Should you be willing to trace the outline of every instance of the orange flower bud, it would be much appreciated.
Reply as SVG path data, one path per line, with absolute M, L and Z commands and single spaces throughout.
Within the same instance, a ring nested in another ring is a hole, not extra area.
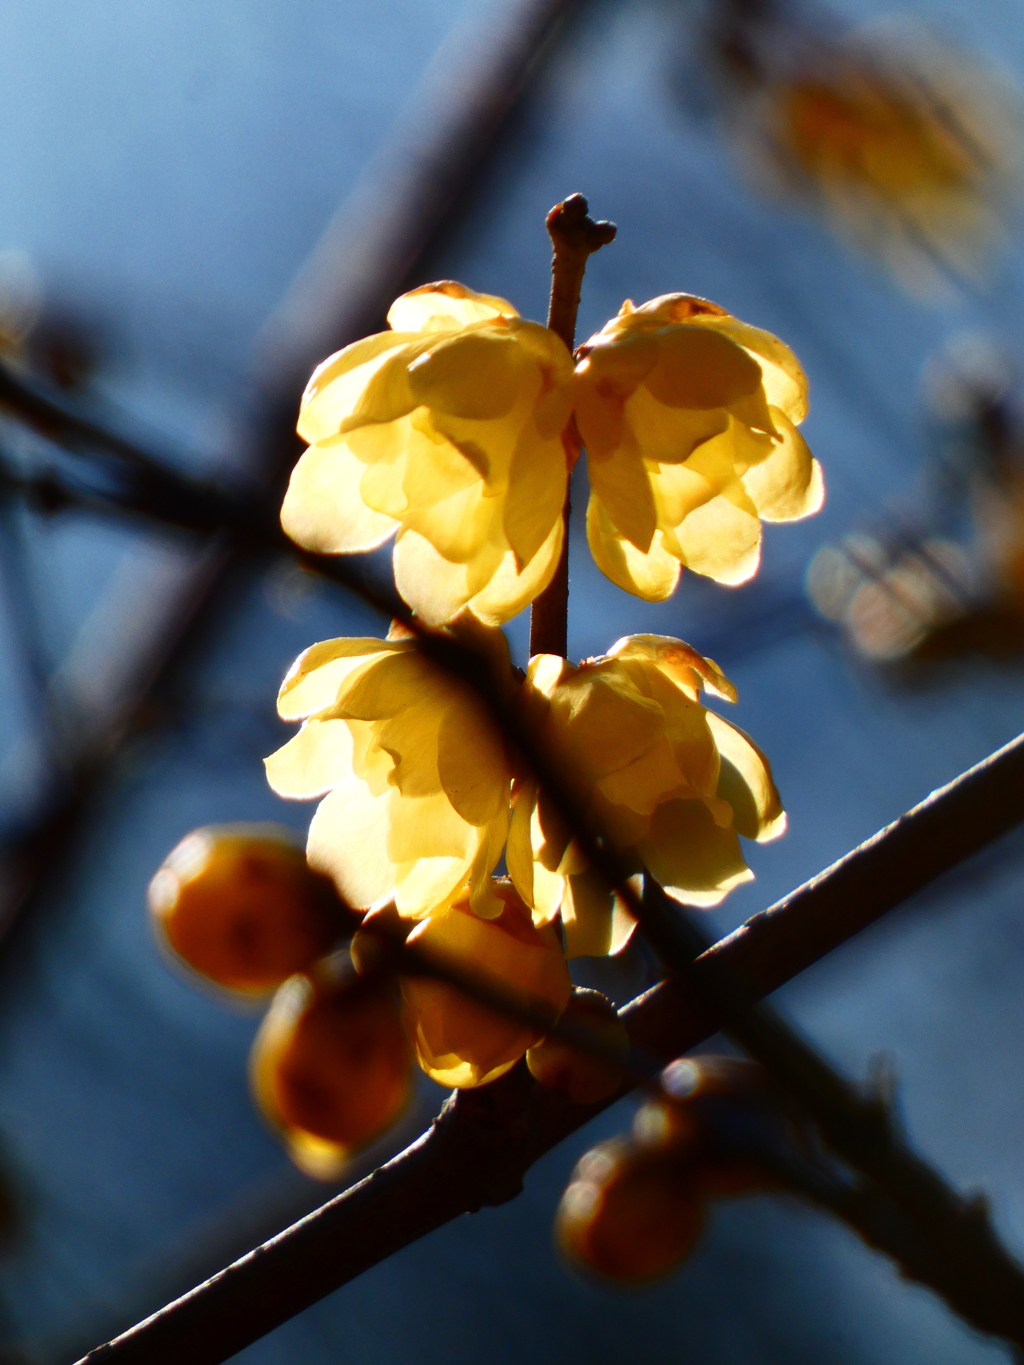
M 205 827 L 192 832 L 171 851 L 149 885 L 148 901 L 156 933 L 172 952 L 190 967 L 226 989 L 246 994 L 265 994 L 322 955 L 351 930 L 355 919 L 339 899 L 329 879 L 311 870 L 294 834 L 287 827 L 265 824 L 238 824 Z
M 560 1092 L 576 1103 L 597 1103 L 612 1096 L 622 1085 L 625 1073 L 621 1064 L 628 1052 L 629 1038 L 612 1003 L 598 991 L 576 987 L 561 1017 L 563 1021 L 570 1018 L 589 1026 L 597 1039 L 619 1057 L 619 1064 L 598 1057 L 555 1037 L 544 1038 L 526 1052 L 527 1066 L 536 1080 L 546 1087 Z
M 485 920 L 474 914 L 467 899 L 439 910 L 420 922 L 408 937 L 408 946 L 451 966 L 479 975 L 481 982 L 521 996 L 524 1005 L 542 1005 L 560 1014 L 570 997 L 571 983 L 557 933 L 551 925 L 537 929 L 527 908 L 511 884 L 495 881 L 494 888 L 504 905 L 498 917 Z M 537 1031 L 483 1006 L 446 983 L 425 977 L 404 977 L 402 983 L 406 1023 L 422 1069 L 442 1085 L 465 1088 L 482 1085 L 508 1071 L 540 1037 Z
M 313 1177 L 329 1179 L 338 1175 L 353 1152 L 377 1136 L 399 1117 L 411 1094 L 412 1057 L 401 1022 L 397 999 L 386 983 L 362 980 L 348 972 L 339 980 L 324 965 L 314 977 L 296 976 L 280 988 L 255 1040 L 250 1059 L 250 1078 L 260 1110 L 283 1134 L 295 1163 Z
M 670 1159 L 634 1148 L 628 1143 L 617 1139 L 592 1149 L 578 1164 L 556 1214 L 555 1240 L 565 1255 L 583 1269 L 626 1285 L 641 1285 L 670 1273 L 689 1255 L 704 1224 L 704 1202 L 700 1192 L 686 1172 Z

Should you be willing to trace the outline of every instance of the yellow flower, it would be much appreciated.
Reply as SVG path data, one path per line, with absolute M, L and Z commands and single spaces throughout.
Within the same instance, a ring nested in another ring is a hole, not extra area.
M 278 710 L 284 719 L 304 721 L 297 735 L 266 760 L 268 780 L 278 795 L 299 800 L 324 796 L 310 826 L 307 853 L 312 868 L 331 875 L 346 902 L 360 909 L 393 898 L 401 915 L 419 919 L 460 890 L 469 889 L 475 911 L 486 916 L 502 911 L 491 889 L 490 874 L 502 854 L 508 828 L 511 773 L 502 741 L 475 694 L 427 660 L 409 638 L 331 640 L 312 646 L 298 658 L 280 688 Z M 472 617 L 466 625 L 493 654 L 496 677 L 512 679 L 507 648 L 502 632 L 472 626 Z
M 682 642 L 662 636 L 636 635 L 619 640 L 607 655 L 575 665 L 553 655 L 535 655 L 527 671 L 525 703 L 542 745 L 564 772 L 585 817 L 607 835 L 636 873 L 645 867 L 676 900 L 701 907 L 719 903 L 733 886 L 750 879 L 737 835 L 766 842 L 784 832 L 785 818 L 766 758 L 746 734 L 698 702 L 701 689 L 734 701 L 735 690 L 714 664 Z M 578 851 L 559 817 L 531 780 L 517 789 L 506 857 L 511 878 L 541 925 L 560 914 L 569 956 L 615 952 L 626 943 L 635 925 Z
M 303 397 L 298 431 L 311 444 L 294 469 L 282 510 L 283 529 L 301 545 L 325 553 L 367 551 L 397 532 L 393 569 L 400 594 L 427 622 L 445 623 L 467 605 L 487 624 L 504 623 L 532 601 L 550 579 L 561 553 L 567 462 L 561 436 L 571 412 L 572 360 L 563 342 L 547 328 L 522 319 L 508 302 L 445 280 L 402 295 L 387 316 L 393 330 L 361 340 L 329 358 L 314 373 Z
M 500 910 L 498 917 L 483 921 L 465 900 L 441 906 L 410 933 L 407 944 L 440 961 L 479 975 L 482 982 L 521 995 L 524 1004 L 543 1004 L 559 1015 L 569 1000 L 572 986 L 556 927 L 534 925 L 529 910 L 511 884 L 493 883 Z M 510 1069 L 541 1037 L 536 1031 L 484 1007 L 443 982 L 422 977 L 402 977 L 405 1025 L 423 1071 L 442 1085 L 465 1088 L 486 1084 Z
M 978 276 L 990 246 L 1004 233 L 1000 220 L 1006 205 L 1019 193 L 1021 123 L 1018 96 L 995 77 L 919 30 L 889 25 L 873 33 L 854 33 L 818 47 L 800 67 L 769 74 L 740 110 L 735 130 L 761 180 L 770 175 L 784 192 L 801 195 L 822 209 L 835 228 L 859 246 L 877 252 L 903 280 L 919 291 L 931 292 L 945 283 L 936 261 L 969 276 Z
M 743 583 L 757 572 L 762 521 L 791 521 L 819 509 L 824 493 L 820 468 L 795 427 L 806 416 L 806 379 L 792 351 L 771 334 L 741 322 L 713 303 L 687 294 L 669 294 L 635 308 L 631 302 L 580 350 L 576 418 L 587 453 L 591 490 L 587 521 L 588 539 L 597 565 L 617 586 L 653 602 L 671 596 L 683 566 L 727 584 Z

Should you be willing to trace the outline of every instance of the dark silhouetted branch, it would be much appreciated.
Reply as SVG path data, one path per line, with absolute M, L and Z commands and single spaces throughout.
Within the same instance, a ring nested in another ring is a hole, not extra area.
M 489 1087 L 454 1094 L 428 1133 L 377 1172 L 130 1331 L 85 1357 L 89 1365 L 216 1365 L 386 1257 L 461 1214 L 514 1197 L 530 1164 L 605 1107 L 575 1105 L 534 1084 L 522 1065 Z M 687 982 L 665 981 L 621 1011 L 634 1047 L 668 1060 L 713 1035 L 727 1022 L 712 997 L 725 974 L 743 986 L 730 1008 L 740 1010 L 812 964 L 961 859 L 990 843 L 1024 818 L 1024 740 L 1017 740 L 950 784 L 816 878 L 711 948 L 689 969 Z M 875 1187 L 850 1184 L 846 1208 L 833 1208 L 916 1278 L 941 1278 L 928 1237 Z M 965 1233 L 985 1242 L 988 1226 L 980 1205 L 944 1190 L 943 1203 L 951 1197 Z M 1004 1320 L 979 1326 L 1019 1342 L 1024 1298 L 1018 1291 Z M 998 1244 L 988 1251 L 1015 1283 L 1021 1274 Z

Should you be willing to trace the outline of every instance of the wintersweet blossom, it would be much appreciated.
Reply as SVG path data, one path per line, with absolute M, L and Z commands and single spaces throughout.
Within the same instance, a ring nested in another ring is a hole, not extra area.
M 945 266 L 969 277 L 981 276 L 991 248 L 1005 236 L 1005 217 L 1020 193 L 1021 106 L 1019 93 L 1002 77 L 905 20 L 827 37 L 798 30 L 781 33 L 771 19 L 742 34 L 757 52 L 758 76 L 735 85 L 729 121 L 743 156 L 756 180 L 790 199 L 798 198 L 819 209 L 842 236 L 877 254 L 915 291 L 928 293 L 945 287 Z
M 410 638 L 333 639 L 310 647 L 297 659 L 281 686 L 277 710 L 284 719 L 304 721 L 297 735 L 265 761 L 270 785 L 281 796 L 296 799 L 323 797 L 309 829 L 307 851 L 310 867 L 332 876 L 343 898 L 354 907 L 365 908 L 393 897 L 401 915 L 418 919 L 466 887 L 478 915 L 494 915 L 502 910 L 490 886 L 490 874 L 502 854 L 508 828 L 511 773 L 503 742 L 475 694 L 426 658 Z M 507 646 L 500 631 L 489 631 L 457 622 L 492 654 L 496 679 L 512 679 Z
M 608 838 L 636 873 L 645 867 L 676 900 L 696 906 L 715 906 L 735 885 L 752 878 L 741 853 L 738 836 L 767 842 L 784 832 L 785 817 L 766 757 L 747 735 L 699 702 L 701 690 L 733 702 L 737 693 L 715 664 L 680 641 L 663 636 L 637 635 L 620 639 L 606 655 L 574 665 L 554 655 L 535 655 L 527 671 L 525 706 L 542 745 L 564 773 L 585 818 Z M 568 955 L 615 953 L 628 940 L 635 923 L 584 859 L 543 792 L 529 779 L 517 788 L 506 857 L 509 873 L 539 925 L 561 916 Z
M 819 509 L 825 495 L 820 468 L 796 428 L 807 412 L 807 380 L 793 352 L 770 333 L 745 324 L 714 303 L 688 294 L 667 294 L 636 308 L 631 301 L 578 351 L 576 418 L 587 453 L 591 492 L 587 521 L 588 540 L 598 567 L 620 587 L 652 602 L 671 596 L 683 566 L 728 585 L 752 578 L 759 564 L 762 521 L 789 521 L 807 516 Z
M 515 888 L 497 879 L 492 885 L 501 913 L 490 921 L 479 918 L 465 899 L 441 907 L 414 928 L 406 943 L 436 961 L 472 972 L 484 983 L 518 995 L 525 1005 L 543 1004 L 559 1015 L 570 998 L 572 987 L 559 936 L 554 925 L 537 926 Z M 440 1084 L 463 1088 L 485 1084 L 509 1070 L 541 1036 L 535 1031 L 478 1003 L 436 978 L 402 977 L 405 1026 L 422 1069 Z
M 399 297 L 387 315 L 391 330 L 354 343 L 325 361 L 313 374 L 302 400 L 298 431 L 310 445 L 294 469 L 282 510 L 283 529 L 301 545 L 322 553 L 372 550 L 395 533 L 394 570 L 400 595 L 429 623 L 447 623 L 466 605 L 489 625 L 504 622 L 519 612 L 546 586 L 561 555 L 567 460 L 561 437 L 570 416 L 573 363 L 564 342 L 546 327 L 524 320 L 507 301 L 443 280 Z

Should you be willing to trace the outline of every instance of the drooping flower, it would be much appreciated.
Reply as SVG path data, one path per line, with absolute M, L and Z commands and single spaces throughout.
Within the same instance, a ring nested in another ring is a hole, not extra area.
M 721 78 L 727 125 L 754 180 L 788 200 L 796 198 L 821 212 L 837 233 L 859 248 L 876 253 L 913 291 L 931 293 L 945 285 L 945 268 L 978 278 L 993 244 L 1005 233 L 1001 219 L 1020 191 L 1020 99 L 1003 79 L 913 24 L 888 22 L 857 31 L 827 33 L 802 23 L 788 6 L 741 6 L 723 6 L 723 21 L 714 28 L 712 57 Z
M 490 873 L 501 856 L 508 829 L 511 773 L 503 742 L 474 692 L 427 659 L 410 638 L 330 640 L 310 647 L 296 660 L 280 689 L 278 709 L 284 719 L 304 721 L 299 733 L 265 761 L 270 785 L 281 796 L 302 800 L 323 796 L 310 827 L 307 854 L 311 867 L 332 876 L 344 900 L 363 909 L 393 897 L 402 916 L 419 919 L 465 888 L 480 915 L 500 914 L 501 906 L 491 890 Z M 500 631 L 486 631 L 469 618 L 465 627 L 494 654 L 495 677 L 512 679 L 506 644 Z
M 737 836 L 766 841 L 784 832 L 785 818 L 766 757 L 745 733 L 699 703 L 701 689 L 732 701 L 736 691 L 715 665 L 678 639 L 639 634 L 619 640 L 607 655 L 575 665 L 553 655 L 535 655 L 526 674 L 527 703 L 540 743 L 565 775 L 585 818 L 608 838 L 636 873 L 645 867 L 676 900 L 696 906 L 714 906 L 736 885 L 751 878 Z M 546 796 L 530 779 L 517 786 L 507 852 L 508 872 L 541 925 L 560 915 L 569 956 L 615 952 L 627 941 L 635 924 L 582 855 Z
M 449 622 L 467 604 L 485 623 L 498 624 L 519 613 L 547 584 L 561 555 L 567 462 L 561 437 L 571 412 L 572 360 L 561 338 L 545 327 L 522 319 L 510 303 L 447 280 L 414 290 L 395 301 L 387 317 L 392 330 L 354 343 L 319 365 L 304 394 L 297 430 L 311 445 L 295 467 L 282 510 L 283 529 L 300 544 L 319 553 L 354 552 L 375 548 L 397 532 L 393 566 L 400 594 L 427 622 Z
M 558 1015 L 569 1001 L 572 987 L 557 929 L 551 924 L 537 927 L 517 891 L 507 882 L 496 881 L 493 886 L 501 911 L 494 919 L 480 919 L 465 898 L 441 907 L 414 928 L 406 943 L 440 964 L 473 973 L 483 982 L 519 997 L 524 1005 L 543 1004 Z M 465 1088 L 483 1085 L 507 1072 L 541 1036 L 534 1030 L 475 1001 L 443 981 L 426 977 L 402 977 L 405 1024 L 423 1071 L 442 1085 Z
M 576 418 L 587 453 L 591 492 L 587 521 L 588 541 L 599 568 L 620 587 L 650 601 L 670 597 L 684 566 L 726 584 L 744 583 L 758 570 L 762 521 L 796 520 L 817 511 L 825 495 L 820 468 L 796 428 L 807 413 L 807 381 L 793 352 L 770 333 L 747 325 L 709 301 L 686 294 L 668 294 L 637 308 L 630 302 L 578 351 Z

